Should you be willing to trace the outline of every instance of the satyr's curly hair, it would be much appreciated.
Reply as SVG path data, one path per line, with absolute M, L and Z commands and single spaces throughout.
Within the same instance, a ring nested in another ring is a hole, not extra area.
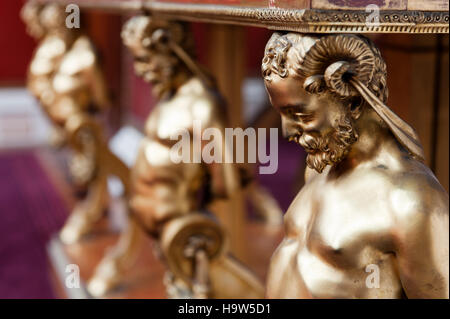
M 304 79 L 304 89 L 311 93 L 319 93 L 326 89 L 345 99 L 359 94 L 346 80 L 348 75 L 355 76 L 363 83 L 383 102 L 387 101 L 388 92 L 386 81 L 387 74 L 386 65 L 379 51 L 371 41 L 364 36 L 347 34 L 341 35 L 306 35 L 295 33 L 274 33 L 266 46 L 262 66 L 262 73 L 266 81 L 271 81 L 271 76 L 275 74 L 281 77 L 287 77 L 290 72 Z M 342 61 L 346 62 L 347 67 L 342 68 Z
M 58 3 L 49 3 L 42 7 L 40 15 L 40 21 L 46 32 L 57 30 L 65 30 L 66 28 L 65 22 L 66 18 L 66 14 L 64 6 Z
M 163 52 L 167 52 L 170 50 L 167 44 L 169 39 L 181 47 L 191 56 L 195 55 L 195 48 L 193 39 L 188 29 L 187 25 L 181 22 L 167 21 L 144 15 L 134 17 L 127 21 L 122 30 L 121 35 L 125 45 L 132 50 L 139 48 L 150 51 L 153 50 L 158 50 Z
M 20 13 L 21 19 L 25 22 L 28 33 L 32 36 L 37 39 L 41 38 L 44 35 L 45 31 L 40 21 L 40 15 L 43 5 L 35 0 L 28 0 L 22 8 Z

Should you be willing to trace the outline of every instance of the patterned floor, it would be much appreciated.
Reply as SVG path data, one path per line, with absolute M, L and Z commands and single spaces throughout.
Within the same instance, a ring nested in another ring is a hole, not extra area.
M 62 226 L 67 214 L 67 210 L 59 194 L 54 187 L 32 151 L 0 153 L 0 298 L 55 298 L 50 279 L 50 270 L 47 258 L 46 244 L 50 236 Z

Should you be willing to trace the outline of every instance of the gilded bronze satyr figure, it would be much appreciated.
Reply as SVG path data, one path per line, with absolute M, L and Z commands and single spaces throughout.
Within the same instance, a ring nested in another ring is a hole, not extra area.
M 263 296 L 263 287 L 257 278 L 245 267 L 232 258 L 227 250 L 226 234 L 206 208 L 208 203 L 218 198 L 226 198 L 233 192 L 237 191 L 240 180 L 233 164 L 206 163 L 174 163 L 170 157 L 170 149 L 177 141 L 170 138 L 172 134 L 185 129 L 192 131 L 194 121 L 200 121 L 202 128 L 215 127 L 223 131 L 226 122 L 221 100 L 211 79 L 193 59 L 194 49 L 192 37 L 184 24 L 164 21 L 148 16 L 137 16 L 126 22 L 122 34 L 124 43 L 134 55 L 136 72 L 146 81 L 152 84 L 153 93 L 160 99 L 150 114 L 145 125 L 145 137 L 141 145 L 136 162 L 132 170 L 130 204 L 133 214 L 147 232 L 156 239 L 156 249 L 169 270 L 165 280 L 168 297 L 223 298 L 257 298 Z
M 102 218 L 109 203 L 109 196 L 107 186 L 107 178 L 113 175 L 118 177 L 124 186 L 124 197 L 129 193 L 129 168 L 110 151 L 103 133 L 103 128 L 94 114 L 106 110 L 110 105 L 95 50 L 89 39 L 81 31 L 65 28 L 65 9 L 56 4 L 43 5 L 36 1 L 28 1 L 22 10 L 22 18 L 26 22 L 29 33 L 40 40 L 29 68 L 28 81 L 28 89 L 38 100 L 54 126 L 50 142 L 57 147 L 68 146 L 73 152 L 69 167 L 74 182 L 87 190 L 87 197 L 76 205 L 59 235 L 63 243 L 70 244 L 77 242 L 82 236 L 90 232 L 95 223 Z M 118 244 L 106 254 L 96 269 L 94 274 L 108 274 L 108 281 L 91 281 L 88 287 L 89 292 L 96 297 L 104 294 L 109 288 L 122 280 L 123 272 L 135 256 L 140 231 L 134 220 L 130 219 L 125 229 L 122 233 Z
M 285 216 L 285 237 L 272 257 L 268 279 L 266 296 L 272 298 L 449 298 L 449 197 L 431 171 L 423 162 L 422 148 L 414 130 L 387 107 L 386 66 L 379 51 L 369 39 L 358 35 L 329 35 L 317 36 L 292 33 L 275 33 L 267 44 L 262 66 L 262 71 L 272 104 L 281 116 L 284 136 L 302 146 L 307 151 L 305 184 L 292 203 Z
M 43 111 L 51 121 L 52 119 L 49 112 L 49 105 L 53 99 L 54 93 L 52 82 L 53 76 L 62 58 L 68 49 L 66 42 L 61 39 L 58 35 L 46 28 L 45 21 L 43 21 L 42 13 L 44 6 L 36 1 L 27 1 L 21 11 L 21 16 L 26 25 L 28 33 L 39 42 L 28 70 L 27 79 L 27 88 L 39 101 Z M 56 122 L 52 121 L 52 130 L 50 136 L 50 143 L 56 147 L 64 145 L 64 131 Z
M 103 215 L 108 205 L 107 177 L 113 175 L 117 176 L 123 183 L 126 195 L 128 191 L 129 170 L 109 149 L 99 120 L 93 115 L 105 111 L 110 105 L 105 84 L 94 47 L 88 37 L 79 30 L 66 28 L 65 23 L 66 16 L 64 7 L 53 3 L 42 5 L 34 1 L 29 1 L 22 10 L 22 16 L 26 23 L 31 34 L 40 40 L 29 69 L 28 88 L 39 101 L 43 109 L 57 129 L 57 145 L 67 145 L 72 152 L 72 157 L 69 166 L 74 182 L 87 188 L 87 197 L 76 204 L 60 234 L 61 240 L 66 244 L 74 243 L 91 230 L 93 226 Z

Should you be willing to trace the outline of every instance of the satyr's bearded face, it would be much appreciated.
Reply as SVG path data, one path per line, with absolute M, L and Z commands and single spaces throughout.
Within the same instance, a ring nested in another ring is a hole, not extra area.
M 303 87 L 303 79 L 295 75 L 290 75 L 284 78 L 273 74 L 268 82 L 266 79 L 266 87 L 272 104 L 282 117 L 282 128 L 284 137 L 301 145 L 306 150 L 307 154 L 306 164 L 320 173 L 328 165 L 339 163 L 349 152 L 352 144 L 357 140 L 357 134 L 354 129 L 354 121 L 348 101 L 343 100 L 333 94 L 326 91 L 319 94 L 307 93 Z
M 42 25 L 46 32 L 59 31 L 59 32 L 70 33 L 70 30 L 65 26 L 66 15 L 64 7 L 54 3 L 50 3 L 45 6 L 40 13 L 40 20 Z
M 134 57 L 134 65 L 137 75 L 141 77 L 147 82 L 152 84 L 152 90 L 154 95 L 161 97 L 172 88 L 172 82 L 178 66 L 180 62 L 178 58 L 173 53 L 168 44 L 158 40 L 158 32 L 163 32 L 164 28 L 156 24 L 153 27 L 148 17 L 138 17 L 129 21 L 126 25 L 122 34 L 125 44 L 130 50 Z
M 40 21 L 40 14 L 42 7 L 40 4 L 34 1 L 28 1 L 24 6 L 21 11 L 21 15 L 22 19 L 25 23 L 27 28 L 27 32 L 33 37 L 37 39 L 41 38 L 44 35 L 45 31 Z
M 138 76 L 142 77 L 148 83 L 152 84 L 152 90 L 154 95 L 160 97 L 166 92 L 171 90 L 172 80 L 174 76 L 177 59 L 171 55 L 163 54 L 156 51 L 148 51 L 148 54 L 137 56 L 134 63 L 135 70 Z

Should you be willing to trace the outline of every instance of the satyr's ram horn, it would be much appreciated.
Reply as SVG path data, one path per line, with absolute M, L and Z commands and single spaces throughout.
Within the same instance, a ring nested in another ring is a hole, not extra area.
M 410 126 L 397 115 L 373 92 L 368 87 L 376 88 L 377 83 L 372 83 L 375 75 L 377 59 L 371 46 L 368 41 L 359 36 L 353 35 L 331 35 L 319 38 L 316 42 L 306 54 L 302 65 L 300 71 L 307 78 L 323 74 L 326 85 L 332 91 L 343 97 L 348 97 L 357 95 L 361 95 L 365 100 L 385 122 L 399 142 L 414 156 L 420 160 L 424 161 L 424 152 L 418 136 L 414 129 Z

